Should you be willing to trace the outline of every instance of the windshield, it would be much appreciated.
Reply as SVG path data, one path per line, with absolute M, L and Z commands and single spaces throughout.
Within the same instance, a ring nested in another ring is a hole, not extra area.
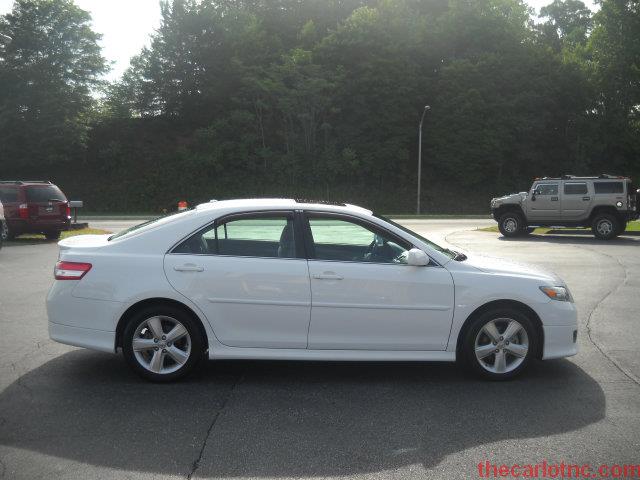
M 417 238 L 435 250 L 453 259 L 457 258 L 457 252 L 452 251 L 448 249 L 442 247 L 431 241 L 411 230 L 397 223 L 382 215 L 374 214 L 375 217 L 380 219 L 388 223 Z
M 136 225 L 112 235 L 108 239 L 108 241 L 124 237 L 130 234 L 147 228 L 153 226 L 173 220 L 179 216 L 182 215 L 193 212 L 193 210 L 188 210 L 186 211 L 182 211 L 170 213 L 166 215 L 158 217 L 142 223 Z

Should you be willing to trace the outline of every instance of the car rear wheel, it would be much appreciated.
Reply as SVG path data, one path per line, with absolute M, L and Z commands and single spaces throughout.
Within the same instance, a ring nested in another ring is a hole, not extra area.
M 514 237 L 522 234 L 526 227 L 522 215 L 517 212 L 508 212 L 499 217 L 498 224 L 499 229 L 503 236 L 508 237 Z
M 464 338 L 461 352 L 464 362 L 474 373 L 486 379 L 495 380 L 507 380 L 513 378 L 522 372 L 536 353 L 538 339 L 536 331 L 531 320 L 521 312 L 515 309 L 506 308 L 488 311 L 476 318 L 467 330 Z
M 156 382 L 167 382 L 176 380 L 185 376 L 192 370 L 201 359 L 204 351 L 203 340 L 199 327 L 191 315 L 181 309 L 169 306 L 150 307 L 137 313 L 126 326 L 123 336 L 123 350 L 125 358 L 133 370 L 145 379 Z
M 45 238 L 48 240 L 57 240 L 60 238 L 61 234 L 61 232 L 59 231 L 48 231 L 50 232 L 45 232 Z
M 592 226 L 592 231 L 595 237 L 602 240 L 609 240 L 614 238 L 622 232 L 619 220 L 614 215 L 606 213 L 599 214 L 593 219 Z

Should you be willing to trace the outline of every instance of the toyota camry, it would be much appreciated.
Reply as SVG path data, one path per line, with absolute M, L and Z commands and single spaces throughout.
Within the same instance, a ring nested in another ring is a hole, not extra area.
M 54 282 L 47 299 L 50 338 L 61 343 L 107 352 L 122 351 L 129 365 L 141 376 L 152 381 L 171 381 L 187 375 L 201 359 L 265 359 L 342 361 L 457 361 L 487 379 L 501 380 L 515 377 L 532 361 L 570 356 L 577 353 L 577 317 L 573 299 L 563 280 L 539 269 L 491 258 L 463 254 L 438 245 L 392 221 L 363 208 L 346 204 L 330 204 L 281 199 L 247 199 L 211 202 L 130 228 L 114 235 L 78 236 L 61 241 Z

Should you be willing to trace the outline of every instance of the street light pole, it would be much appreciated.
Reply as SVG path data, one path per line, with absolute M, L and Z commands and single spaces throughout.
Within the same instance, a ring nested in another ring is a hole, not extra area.
M 421 186 L 422 159 L 422 137 L 423 123 L 426 112 L 431 108 L 427 104 L 424 108 L 419 125 L 419 139 L 418 162 L 418 171 L 417 178 L 418 176 L 417 185 L 417 207 L 416 211 L 419 216 L 420 212 Z

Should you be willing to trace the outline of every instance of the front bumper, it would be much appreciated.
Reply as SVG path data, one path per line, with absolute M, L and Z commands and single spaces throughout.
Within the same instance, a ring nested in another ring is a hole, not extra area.
M 543 326 L 544 336 L 544 343 L 542 360 L 546 360 L 560 358 L 576 355 L 578 352 L 577 336 L 578 330 L 577 324 L 573 326 Z
M 577 338 L 578 334 L 577 311 L 574 303 L 557 301 L 553 300 L 536 309 L 543 324 L 544 343 L 543 344 L 542 359 L 545 360 L 572 356 L 578 353 L 578 345 Z

